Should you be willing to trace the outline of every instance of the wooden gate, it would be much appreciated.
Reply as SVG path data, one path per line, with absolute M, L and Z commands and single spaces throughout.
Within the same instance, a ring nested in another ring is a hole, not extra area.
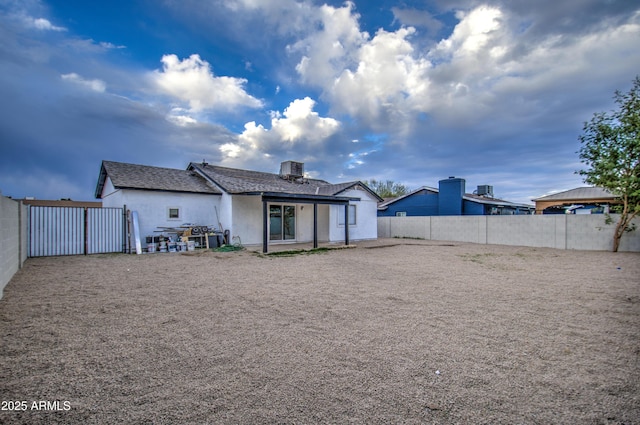
M 101 253 L 125 252 L 125 243 L 126 218 L 123 208 L 52 207 L 46 206 L 29 206 L 29 257 L 71 255 L 83 255 Z

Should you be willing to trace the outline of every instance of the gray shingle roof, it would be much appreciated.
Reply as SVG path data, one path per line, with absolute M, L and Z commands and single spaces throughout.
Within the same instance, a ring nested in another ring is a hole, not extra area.
M 598 187 L 581 187 L 533 199 L 533 201 L 561 201 L 578 200 L 601 199 L 609 199 L 614 200 L 618 198 L 610 192 L 605 189 Z
M 191 171 L 116 162 L 108 161 L 103 161 L 96 191 L 96 198 L 100 198 L 107 175 L 116 189 L 140 189 L 164 191 L 197 193 L 212 194 L 221 194 L 222 192 L 213 185 L 197 174 Z
M 335 196 L 348 189 L 355 186 L 360 186 L 376 197 L 375 193 L 359 181 L 336 184 L 331 184 L 323 180 L 306 178 L 292 181 L 281 178 L 278 174 L 216 166 L 207 164 L 190 163 L 187 170 L 182 170 L 124 163 L 109 161 L 103 161 L 96 189 L 96 197 L 100 199 L 107 175 L 111 180 L 112 184 L 118 189 L 136 189 L 181 192 L 216 194 L 221 194 L 221 189 L 226 192 L 232 194 L 265 193 L 275 193 L 296 195 Z
M 330 184 L 326 181 L 314 179 L 302 179 L 296 182 L 283 179 L 277 174 L 224 167 L 207 164 L 207 165 L 191 163 L 188 169 L 194 169 L 199 171 L 210 179 L 228 193 L 237 194 L 243 193 L 266 192 L 277 192 L 297 194 L 315 194 L 317 188 Z
M 230 168 L 207 164 L 191 163 L 189 168 L 200 172 L 228 193 L 235 194 L 249 193 L 272 192 L 288 194 L 334 196 L 354 186 L 359 185 L 377 197 L 377 195 L 359 181 L 336 184 L 331 184 L 323 180 L 307 178 L 292 181 L 284 179 L 278 174 Z
M 502 205 L 516 207 L 524 207 L 533 209 L 533 205 L 515 203 L 497 198 L 491 198 L 469 193 L 465 193 L 462 198 L 468 201 L 491 205 Z M 440 189 L 426 186 L 423 186 L 404 195 L 394 198 L 386 200 L 378 205 L 378 210 L 386 210 L 388 206 L 400 200 L 413 195 L 422 191 L 428 191 L 437 194 Z

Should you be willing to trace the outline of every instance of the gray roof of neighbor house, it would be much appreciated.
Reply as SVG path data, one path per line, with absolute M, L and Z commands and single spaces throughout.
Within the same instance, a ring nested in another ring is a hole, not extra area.
M 606 189 L 598 187 L 581 187 L 533 199 L 533 201 L 549 201 L 578 200 L 601 199 L 607 199 L 616 200 L 618 197 L 614 195 Z
M 534 209 L 534 206 L 526 204 L 516 203 L 496 198 L 487 197 L 480 195 L 465 193 L 462 198 L 468 201 L 491 205 L 506 206 Z M 440 193 L 438 188 L 423 186 L 417 189 L 399 197 L 386 200 L 383 202 L 378 204 L 378 209 L 382 211 L 387 209 L 388 206 L 400 200 L 422 191 L 427 191 L 436 194 Z
M 380 199 L 378 195 L 361 182 L 357 181 L 336 184 L 332 184 L 323 180 L 307 178 L 291 179 L 284 179 L 279 174 L 231 168 L 199 163 L 190 163 L 188 169 L 197 171 L 228 193 L 236 194 L 278 193 L 296 195 L 329 196 L 336 196 L 349 189 L 357 186 L 371 193 L 376 199 Z
M 101 198 L 107 175 L 116 189 L 137 189 L 161 191 L 214 194 L 221 194 L 222 192 L 204 178 L 192 171 L 133 164 L 109 161 L 103 161 L 101 167 L 95 194 L 95 198 Z
M 439 191 L 439 189 L 431 187 L 426 186 L 422 186 L 422 187 L 400 196 L 396 197 L 383 199 L 383 201 L 378 204 L 378 209 L 382 210 L 386 209 L 389 205 L 422 191 L 427 191 L 432 192 L 437 194 Z

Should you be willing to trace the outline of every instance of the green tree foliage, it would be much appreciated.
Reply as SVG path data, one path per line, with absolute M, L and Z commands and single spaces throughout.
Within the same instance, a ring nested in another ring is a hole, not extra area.
M 614 99 L 619 108 L 608 113 L 595 113 L 591 120 L 583 125 L 583 134 L 579 138 L 581 145 L 579 152 L 581 163 L 585 164 L 586 168 L 577 172 L 583 176 L 586 183 L 607 189 L 622 200 L 622 205 L 614 236 L 613 249 L 614 253 L 618 250 L 621 237 L 626 232 L 634 230 L 631 221 L 640 211 L 640 77 L 636 76 L 633 82 L 633 86 L 627 94 L 616 90 Z
M 370 189 L 377 193 L 380 197 L 385 198 L 391 198 L 404 195 L 409 192 L 406 186 L 400 184 L 394 183 L 392 180 L 380 181 L 373 179 L 372 180 L 365 182 Z

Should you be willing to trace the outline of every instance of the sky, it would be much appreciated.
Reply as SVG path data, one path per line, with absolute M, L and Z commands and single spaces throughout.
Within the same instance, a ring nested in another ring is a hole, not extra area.
M 438 181 L 451 176 L 464 177 L 469 194 L 479 185 L 493 185 L 495 197 L 521 203 L 556 192 L 586 185 L 575 172 L 583 167 L 578 154 L 583 125 L 597 112 L 614 110 L 614 90 L 628 91 L 640 67 L 640 3 L 627 0 L 390 0 L 349 2 L 304 0 L 0 0 L 0 189 L 2 195 L 17 198 L 93 200 L 102 160 L 184 169 L 193 161 L 277 173 L 282 160 L 303 161 L 306 175 L 334 183 L 374 179 L 402 184 L 411 190 L 424 186 L 438 187 Z

